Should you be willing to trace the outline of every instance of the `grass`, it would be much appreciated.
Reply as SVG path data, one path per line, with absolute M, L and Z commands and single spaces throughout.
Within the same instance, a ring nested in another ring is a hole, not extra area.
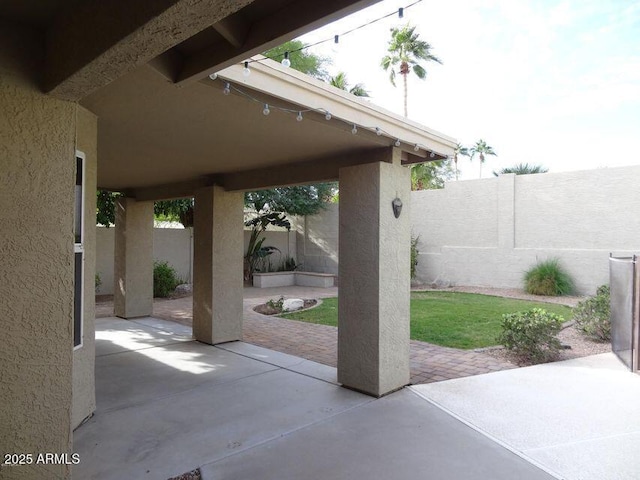
M 411 315 L 410 335 L 412 339 L 443 346 L 464 349 L 471 349 L 497 345 L 496 338 L 501 331 L 502 314 L 527 310 L 534 308 L 541 308 L 564 317 L 565 321 L 571 317 L 571 308 L 566 306 L 476 294 L 449 292 L 417 292 L 411 294 L 410 317 Z M 306 322 L 337 326 L 338 312 L 338 298 L 328 298 L 323 300 L 322 305 L 307 311 L 287 314 L 281 317 Z

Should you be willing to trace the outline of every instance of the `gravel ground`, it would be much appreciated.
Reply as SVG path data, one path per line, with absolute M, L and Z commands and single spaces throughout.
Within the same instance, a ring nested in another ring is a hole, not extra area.
M 610 343 L 597 342 L 590 340 L 579 332 L 573 322 L 568 322 L 567 326 L 562 330 L 558 336 L 563 345 L 571 347 L 562 351 L 557 361 L 565 360 L 604 353 L 611 352 L 611 347 Z M 451 287 L 441 288 L 413 287 L 414 290 L 450 291 L 481 294 L 558 304 L 574 307 L 578 302 L 586 297 L 567 296 L 557 297 L 540 296 L 528 294 L 522 290 L 479 287 Z M 498 359 L 516 363 L 513 357 L 509 355 L 503 347 L 492 347 L 479 350 Z

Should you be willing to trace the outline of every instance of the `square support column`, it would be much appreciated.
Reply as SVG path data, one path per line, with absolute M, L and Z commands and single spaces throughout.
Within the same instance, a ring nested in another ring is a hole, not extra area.
M 123 318 L 133 318 L 152 315 L 153 307 L 153 201 L 138 202 L 133 198 L 121 197 L 116 202 L 116 214 L 114 260 L 114 311 L 116 316 Z
M 214 344 L 238 340 L 242 340 L 243 296 L 243 256 L 244 240 L 243 217 L 243 194 L 239 192 L 227 192 L 221 187 L 213 186 L 197 190 L 195 196 L 194 226 L 193 307 L 193 334 L 198 341 L 210 344 Z
M 339 271 L 338 380 L 343 386 L 375 396 L 381 396 L 407 385 L 410 379 L 409 356 L 410 246 L 410 170 L 400 165 L 399 158 L 394 154 L 394 163 L 376 163 L 347 167 L 340 170 L 339 235 Z M 398 197 L 403 205 L 399 218 L 395 218 L 391 202 Z

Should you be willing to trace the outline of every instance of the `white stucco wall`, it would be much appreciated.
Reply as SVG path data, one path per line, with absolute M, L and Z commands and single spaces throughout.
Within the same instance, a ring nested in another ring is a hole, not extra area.
M 608 254 L 627 255 L 640 252 L 640 216 L 634 213 L 640 201 L 640 166 L 585 171 L 519 176 L 507 175 L 496 178 L 447 183 L 445 189 L 413 192 L 412 224 L 413 234 L 420 236 L 417 280 L 425 284 L 434 283 L 504 287 L 522 287 L 523 273 L 539 260 L 557 257 L 575 280 L 578 293 L 591 294 L 599 285 L 608 283 Z
M 296 224 L 297 261 L 302 265 L 301 270 L 338 275 L 338 234 L 339 230 L 338 209 L 338 204 L 331 204 L 316 215 L 297 219 Z

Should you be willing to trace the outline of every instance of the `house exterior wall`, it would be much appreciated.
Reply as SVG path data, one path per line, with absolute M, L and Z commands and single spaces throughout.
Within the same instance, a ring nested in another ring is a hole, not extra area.
M 2 260 L 0 271 L 0 299 L 2 338 L 0 353 L 0 406 L 0 452 L 31 453 L 47 452 L 71 453 L 71 439 L 73 336 L 73 223 L 75 176 L 75 143 L 76 105 L 44 95 L 31 81 L 42 57 L 38 35 L 26 29 L 0 23 L 0 189 L 0 256 Z M 0 477 L 17 479 L 36 478 L 68 478 L 70 467 L 62 465 L 33 465 L 21 467 L 0 467 Z
M 84 253 L 85 257 L 84 268 L 83 303 L 83 339 L 81 347 L 74 350 L 73 359 L 73 393 L 72 426 L 76 427 L 95 410 L 95 378 L 94 373 L 95 357 L 95 284 L 96 244 L 96 230 L 90 227 L 96 223 L 96 202 L 97 162 L 97 117 L 82 107 L 77 107 L 77 123 L 76 148 L 85 154 L 85 205 L 83 222 L 84 226 Z
M 417 274 L 419 283 L 487 286 L 522 289 L 524 272 L 539 261 L 556 257 L 574 279 L 578 294 L 592 294 L 599 285 L 609 283 L 608 254 L 631 255 L 640 251 L 640 217 L 634 212 L 640 201 L 640 166 L 520 176 L 506 175 L 491 179 L 447 183 L 444 189 L 412 192 L 412 216 L 413 234 L 420 235 Z

